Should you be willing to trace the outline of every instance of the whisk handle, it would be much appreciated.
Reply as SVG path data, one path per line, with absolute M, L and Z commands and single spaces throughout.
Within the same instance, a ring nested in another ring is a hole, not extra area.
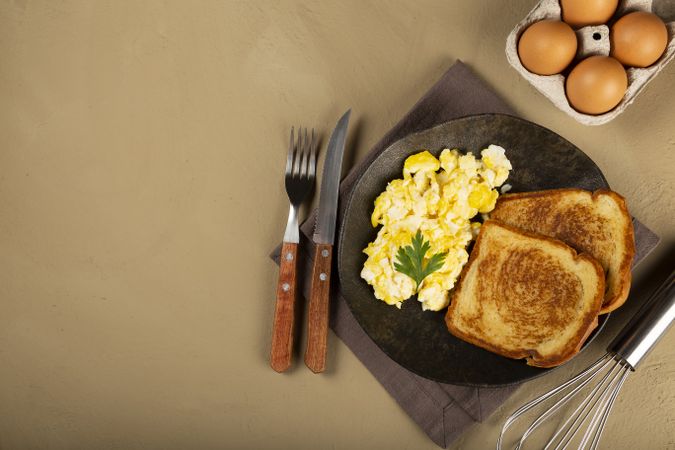
M 665 333 L 675 318 L 675 270 L 670 273 L 662 285 L 657 289 L 643 306 L 628 323 L 609 347 L 609 351 L 614 353 L 629 365 L 634 370 L 642 360 Z

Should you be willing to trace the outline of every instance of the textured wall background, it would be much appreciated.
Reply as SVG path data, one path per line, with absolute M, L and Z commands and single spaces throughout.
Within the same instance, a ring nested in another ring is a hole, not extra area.
M 559 132 L 589 154 L 603 170 L 612 186 L 627 198 L 632 212 L 663 237 L 663 243 L 636 273 L 636 293 L 643 293 L 667 254 L 672 256 L 675 165 L 675 66 L 669 66 L 622 116 L 605 126 L 587 129 L 558 111 L 508 66 L 503 52 L 506 35 L 536 2 L 452 1 L 48 1 L 16 0 L 0 3 L 0 271 L 0 448 L 4 449 L 435 448 L 355 358 L 331 335 L 329 372 L 317 377 L 300 365 L 283 377 L 267 367 L 276 268 L 265 256 L 282 235 L 288 208 L 281 177 L 290 125 L 311 125 L 328 134 L 339 113 L 351 105 L 355 125 L 345 167 L 368 150 L 456 58 L 461 58 L 497 90 L 521 115 Z M 628 379 L 608 426 L 601 448 L 675 449 L 675 332 L 671 332 L 641 369 Z M 454 448 L 491 448 L 504 417 L 526 399 L 565 378 L 594 359 L 644 296 L 638 294 L 612 321 L 592 350 L 560 371 L 525 386 L 487 422 L 470 430 Z

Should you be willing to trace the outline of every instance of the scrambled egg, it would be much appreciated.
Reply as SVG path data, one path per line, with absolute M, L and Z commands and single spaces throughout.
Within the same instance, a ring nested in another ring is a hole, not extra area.
M 480 223 L 469 220 L 479 213 L 485 214 L 493 209 L 499 194 L 496 188 L 505 182 L 512 167 L 502 147 L 491 145 L 480 153 L 482 157 L 479 161 L 470 153 L 464 155 L 455 150 L 443 150 L 438 159 L 426 150 L 406 158 L 403 170 L 403 179 L 393 179 L 375 201 L 371 220 L 373 227 L 382 226 L 374 242 L 370 243 L 364 251 L 368 256 L 360 276 L 373 286 L 376 297 L 390 305 L 401 307 L 402 302 L 414 295 L 416 290 L 423 309 L 437 311 L 446 307 L 449 303 L 448 291 L 453 288 L 457 278 L 468 259 L 467 246 L 478 233 Z M 443 267 L 425 278 L 419 286 L 415 286 L 415 281 L 406 274 L 396 271 L 394 265 L 399 247 L 410 245 L 412 238 L 419 230 L 431 247 L 426 256 L 447 252 Z

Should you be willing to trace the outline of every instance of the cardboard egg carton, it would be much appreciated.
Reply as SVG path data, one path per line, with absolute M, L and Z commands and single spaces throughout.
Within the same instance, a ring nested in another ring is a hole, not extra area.
M 561 20 L 561 8 L 558 0 L 541 0 L 530 12 L 512 31 L 507 38 L 506 53 L 509 63 L 526 79 L 555 105 L 582 124 L 589 125 L 600 125 L 608 122 L 623 112 L 634 100 L 651 79 L 655 77 L 661 70 L 675 55 L 675 16 L 675 11 L 660 11 L 660 4 L 675 8 L 675 2 L 669 1 L 660 3 L 656 0 L 656 9 L 652 11 L 652 0 L 620 0 L 618 8 L 610 23 L 629 12 L 638 11 L 653 12 L 666 21 L 669 40 L 666 50 L 657 62 L 646 68 L 627 68 L 628 84 L 627 91 L 620 103 L 609 112 L 598 115 L 583 114 L 573 109 L 568 102 L 565 92 L 565 76 L 560 74 L 544 76 L 531 73 L 521 64 L 518 54 L 518 41 L 521 34 L 533 23 L 546 19 Z M 610 55 L 610 28 L 606 25 L 582 27 L 575 30 L 578 43 L 577 54 L 570 67 L 576 64 L 583 58 L 594 55 Z

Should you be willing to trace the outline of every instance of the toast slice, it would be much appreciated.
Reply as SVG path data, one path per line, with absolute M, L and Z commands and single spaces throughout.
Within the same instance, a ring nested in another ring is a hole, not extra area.
M 565 362 L 577 353 L 591 332 L 598 324 L 597 319 L 604 295 L 604 273 L 599 263 L 585 254 L 579 254 L 561 241 L 516 229 L 489 219 L 482 226 L 468 262 L 464 268 L 448 309 L 445 320 L 449 331 L 459 338 L 493 352 L 514 359 L 527 358 L 527 364 L 539 367 L 553 367 Z
M 613 311 L 625 302 L 629 292 L 631 280 L 631 269 L 635 248 L 632 222 L 624 198 L 613 191 L 603 190 L 592 192 L 579 189 L 558 189 L 554 190 L 511 194 L 507 194 L 500 197 L 490 217 L 512 226 L 561 240 L 579 251 L 590 255 L 600 262 L 606 274 L 606 289 L 601 314 Z

